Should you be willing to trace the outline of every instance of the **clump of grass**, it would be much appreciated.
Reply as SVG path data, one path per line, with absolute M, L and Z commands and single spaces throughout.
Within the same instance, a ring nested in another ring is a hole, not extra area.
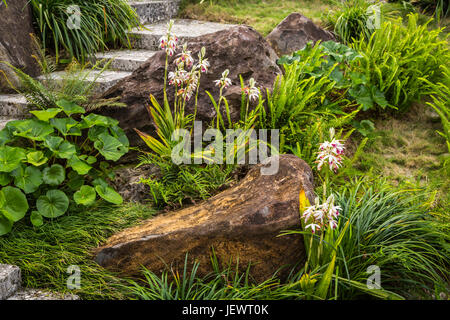
M 196 261 L 193 266 L 188 271 L 187 262 L 188 254 L 186 257 L 183 273 L 181 275 L 171 269 L 165 271 L 161 274 L 157 274 L 145 268 L 142 271 L 145 281 L 137 282 L 131 280 L 128 285 L 124 286 L 124 290 L 129 290 L 130 294 L 139 299 L 144 300 L 258 300 L 303 299 L 305 295 L 298 282 L 293 282 L 289 284 L 282 284 L 275 274 L 270 278 L 265 281 L 256 284 L 252 279 L 250 266 L 243 272 L 239 272 L 239 262 L 236 267 L 229 265 L 221 268 L 213 251 L 211 258 L 213 271 L 204 277 L 198 277 L 197 272 L 200 264 Z
M 98 205 L 88 211 L 82 211 L 72 208 L 68 214 L 37 228 L 33 227 L 29 222 L 23 221 L 15 224 L 11 233 L 0 238 L 0 259 L 2 263 L 17 265 L 22 269 L 23 287 L 38 288 L 64 293 L 68 293 L 67 282 L 68 277 L 67 268 L 72 265 L 79 266 L 81 273 L 81 288 L 69 292 L 78 295 L 83 299 L 122 299 L 126 297 L 123 291 L 119 290 L 117 286 L 122 280 L 113 273 L 103 268 L 93 261 L 92 250 L 114 233 L 150 217 L 156 212 L 152 209 L 144 206 L 127 204 L 120 207 Z

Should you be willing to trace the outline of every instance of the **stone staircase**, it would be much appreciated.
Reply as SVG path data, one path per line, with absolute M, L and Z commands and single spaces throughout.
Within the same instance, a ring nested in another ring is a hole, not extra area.
M 0 300 L 79 300 L 79 296 L 68 294 L 61 294 L 49 292 L 41 290 L 33 289 L 27 289 L 21 288 L 21 271 L 19 267 L 11 265 L 0 264 Z
M 129 1 L 130 5 L 135 9 L 139 16 L 143 27 L 133 29 L 129 33 L 134 39 L 132 49 L 116 50 L 97 53 L 91 58 L 92 62 L 112 60 L 108 70 L 102 73 L 96 80 L 98 84 L 97 91 L 104 92 L 122 79 L 128 76 L 148 59 L 152 57 L 158 49 L 159 41 L 160 37 L 165 35 L 167 27 L 167 21 L 177 15 L 180 0 L 141 0 L 139 1 Z M 192 20 L 185 20 L 180 19 L 176 20 L 172 31 L 177 35 L 181 42 L 187 41 L 191 38 L 200 36 L 229 28 L 230 25 Z M 28 108 L 26 99 L 22 96 L 15 94 L 0 94 L 0 130 L 9 120 L 20 119 L 26 117 Z M 57 82 L 64 78 L 64 72 L 59 71 L 49 75 L 50 79 Z M 98 75 L 98 71 L 92 70 L 86 80 L 91 82 Z M 43 75 L 37 79 L 44 79 Z

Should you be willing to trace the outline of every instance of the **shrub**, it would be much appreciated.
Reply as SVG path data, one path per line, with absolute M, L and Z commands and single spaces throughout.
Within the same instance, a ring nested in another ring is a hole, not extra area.
M 108 164 L 102 161 L 94 168 L 100 157 L 106 160 L 116 161 L 128 151 L 129 143 L 125 133 L 118 126 L 117 120 L 92 113 L 85 116 L 85 109 L 67 100 L 59 100 L 54 108 L 30 111 L 34 118 L 9 121 L 0 132 L 0 185 L 4 188 L 0 189 L 0 235 L 10 232 L 14 222 L 21 220 L 30 209 L 31 213 L 30 219 L 33 225 L 38 226 L 43 225 L 43 217 L 52 219 L 61 216 L 68 210 L 70 202 L 68 195 L 72 195 L 75 204 L 87 206 L 93 204 L 98 194 L 102 199 L 115 204 L 123 203 L 121 196 L 112 189 L 104 179 L 108 177 Z
M 125 0 L 93 0 L 87 1 L 75 0 L 29 0 L 42 42 L 44 48 L 51 48 L 55 50 L 57 63 L 59 60 L 60 52 L 63 48 L 71 57 L 75 57 L 82 62 L 86 61 L 91 55 L 99 50 L 107 49 L 109 44 L 129 45 L 129 37 L 127 31 L 131 28 L 138 25 L 139 21 L 136 13 Z M 79 14 L 80 20 L 80 28 L 69 27 L 72 16 Z
M 449 101 L 450 93 L 450 66 L 441 65 L 443 72 L 443 81 L 438 83 L 433 83 L 425 78 L 423 81 L 428 84 L 431 96 L 433 103 L 427 102 L 427 105 L 431 106 L 438 114 L 440 116 L 443 127 L 443 132 L 438 133 L 445 138 L 449 152 L 450 152 L 450 99 Z
M 450 59 L 450 55 L 447 45 L 447 41 L 438 39 L 442 29 L 428 31 L 427 24 L 421 26 L 417 25 L 417 14 L 410 14 L 407 26 L 403 26 L 400 19 L 396 21 L 383 23 L 380 28 L 374 32 L 368 41 L 361 39 L 351 45 L 356 50 L 364 57 L 358 61 L 355 68 L 365 75 L 368 82 L 377 86 L 383 93 L 391 106 L 400 110 L 404 110 L 408 108 L 411 102 L 419 100 L 427 91 L 427 80 L 434 83 L 440 82 L 444 76 L 441 66 L 447 64 Z
M 204 200 L 208 198 L 216 192 L 233 181 L 233 174 L 236 168 L 236 165 L 218 165 L 212 164 L 204 166 L 195 164 L 191 165 L 174 165 L 165 161 L 161 162 L 145 157 L 141 163 L 142 164 L 148 163 L 157 164 L 160 170 L 159 174 L 141 179 L 140 183 L 146 184 L 150 190 L 150 199 L 156 207 L 160 208 L 165 206 L 174 207 L 180 206 L 189 203 L 194 203 L 199 200 Z
M 314 149 L 331 127 L 340 128 L 350 123 L 360 109 L 365 110 L 373 108 L 375 104 L 385 107 L 387 103 L 382 92 L 374 85 L 370 84 L 364 75 L 351 69 L 351 65 L 362 57 L 356 51 L 344 45 L 331 41 L 321 43 L 317 43 L 314 47 L 309 44 L 303 49 L 296 52 L 291 56 L 285 56 L 279 59 L 278 63 L 283 65 L 286 72 L 276 80 L 272 94 L 268 94 L 268 111 L 262 115 L 261 126 L 268 128 L 280 128 L 281 134 L 281 152 L 288 150 L 311 164 L 315 159 Z

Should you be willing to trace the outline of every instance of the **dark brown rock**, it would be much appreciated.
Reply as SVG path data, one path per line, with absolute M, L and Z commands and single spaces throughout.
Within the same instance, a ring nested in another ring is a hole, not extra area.
M 214 81 L 220 78 L 223 71 L 228 68 L 230 72 L 229 77 L 234 84 L 226 90 L 225 95 L 230 105 L 232 122 L 239 118 L 240 98 L 241 100 L 239 75 L 242 75 L 245 81 L 253 77 L 256 81 L 258 86 L 265 92 L 265 88 L 272 88 L 276 76 L 282 72 L 276 63 L 277 57 L 274 51 L 260 34 L 250 27 L 244 26 L 237 26 L 229 29 L 189 40 L 188 49 L 192 51 L 192 56 L 196 58 L 203 45 L 206 49 L 206 56 L 211 65 L 207 74 L 202 74 L 198 104 L 197 120 L 210 122 L 216 114 L 215 110 L 205 90 L 209 91 L 218 101 L 219 89 L 215 86 Z M 162 105 L 163 98 L 163 86 L 165 59 L 165 52 L 159 52 L 151 58 L 131 75 L 118 83 L 103 95 L 107 98 L 121 96 L 121 102 L 126 103 L 128 107 L 115 109 L 109 108 L 102 111 L 103 114 L 116 118 L 120 121 L 120 125 L 126 132 L 132 145 L 140 144 L 140 140 L 133 128 L 152 134 L 153 126 L 145 108 L 150 103 L 148 95 L 153 94 Z M 187 112 L 194 113 L 194 99 L 193 97 L 186 107 Z M 172 106 L 174 88 L 169 86 L 168 95 L 169 100 Z M 170 61 L 170 70 L 174 70 L 173 57 Z
M 4 61 L 16 67 L 21 69 L 26 73 L 32 76 L 37 76 L 39 73 L 39 67 L 36 61 L 32 56 L 33 52 L 36 50 L 31 36 L 33 32 L 32 23 L 32 17 L 31 10 L 28 4 L 29 0 L 15 0 L 13 1 L 7 1 L 8 5 L 7 8 L 2 0 L 0 3 L 0 61 Z M 18 86 L 19 82 L 14 72 L 4 64 L 0 63 L 0 92 L 10 92 L 12 90 L 5 78 L 5 74 L 14 86 Z
M 252 262 L 252 275 L 259 281 L 268 278 L 282 266 L 291 266 L 304 260 L 305 255 L 302 237 L 298 235 L 276 237 L 283 231 L 300 227 L 299 204 L 299 193 L 303 189 L 311 202 L 313 199 L 313 177 L 311 169 L 304 161 L 293 155 L 283 155 L 279 158 L 279 171 L 273 175 L 262 175 L 260 170 L 265 164 L 255 165 L 239 184 L 199 204 L 152 218 L 135 227 L 127 229 L 109 239 L 105 245 L 96 251 L 96 261 L 103 266 L 126 275 L 139 275 L 142 265 L 157 273 L 165 269 L 166 264 L 177 269 L 183 268 L 185 256 L 188 251 L 191 266 L 194 260 L 200 261 L 199 275 L 204 275 L 211 271 L 210 260 L 212 246 L 219 261 L 225 263 L 239 261 L 240 267 L 244 269 Z M 287 273 L 281 273 L 282 278 Z
M 316 25 L 308 18 L 299 13 L 292 13 L 283 20 L 266 38 L 266 39 L 279 56 L 290 54 L 304 48 L 309 41 L 317 42 L 319 40 L 324 41 L 335 40 L 334 35 L 330 32 L 323 29 Z

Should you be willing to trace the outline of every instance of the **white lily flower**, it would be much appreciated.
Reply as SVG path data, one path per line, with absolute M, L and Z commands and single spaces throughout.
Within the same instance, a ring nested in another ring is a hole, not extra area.
M 217 87 L 218 85 L 221 89 L 225 89 L 232 85 L 232 83 L 231 79 L 228 78 L 229 72 L 229 71 L 227 68 L 222 74 L 222 75 L 221 79 L 217 80 L 214 81 L 216 85 Z

